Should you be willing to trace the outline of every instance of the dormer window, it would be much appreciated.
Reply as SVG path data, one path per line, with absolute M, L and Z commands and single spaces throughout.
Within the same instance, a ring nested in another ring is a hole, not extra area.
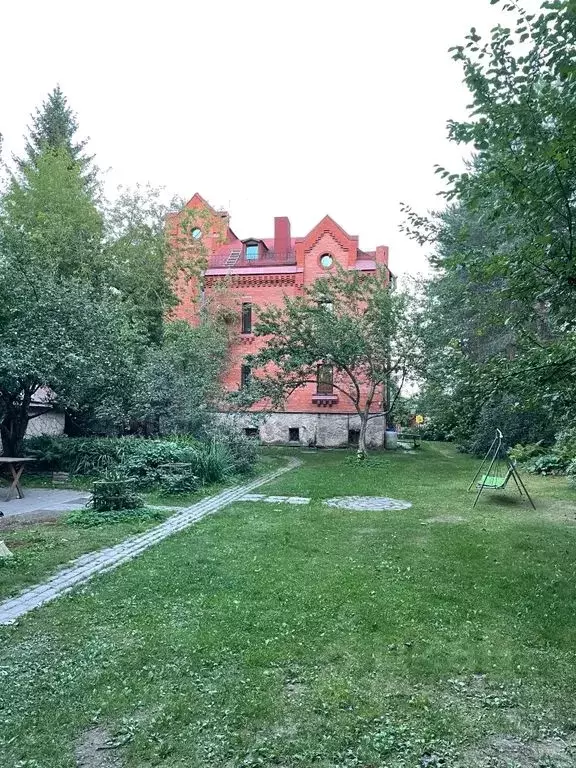
M 259 247 L 258 243 L 249 243 L 245 245 L 245 256 L 246 260 L 257 260 L 259 255 Z

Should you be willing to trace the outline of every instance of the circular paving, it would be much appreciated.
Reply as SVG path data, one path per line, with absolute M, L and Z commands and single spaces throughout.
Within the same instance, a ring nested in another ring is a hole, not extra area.
M 380 511 L 403 510 L 411 508 L 412 504 L 407 501 L 394 499 L 386 497 L 354 496 L 348 496 L 329 499 L 324 501 L 324 504 L 333 507 L 361 511 Z

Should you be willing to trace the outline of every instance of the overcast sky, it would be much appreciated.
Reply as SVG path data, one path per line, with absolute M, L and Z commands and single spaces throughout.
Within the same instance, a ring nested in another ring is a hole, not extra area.
M 458 170 L 464 151 L 446 141 L 446 120 L 464 116 L 467 100 L 460 69 L 446 49 L 461 42 L 471 26 L 487 30 L 506 15 L 487 0 L 200 0 L 100 0 L 91 3 L 74 0 L 3 0 L 0 9 L 0 132 L 4 135 L 6 155 L 22 149 L 22 136 L 32 111 L 58 82 L 65 92 L 100 167 L 108 170 L 105 183 L 110 194 L 117 186 L 149 181 L 187 199 L 197 190 L 212 204 L 228 208 L 238 237 L 270 237 L 273 233 L 273 216 L 288 215 L 294 236 L 305 235 L 327 212 L 351 234 L 357 234 L 364 249 L 390 244 L 393 272 L 418 272 L 426 265 L 423 252 L 398 231 L 401 200 L 422 211 L 439 205 L 440 180 L 432 173 L 435 162 Z M 527 0 L 528 8 L 538 7 L 538 0 Z

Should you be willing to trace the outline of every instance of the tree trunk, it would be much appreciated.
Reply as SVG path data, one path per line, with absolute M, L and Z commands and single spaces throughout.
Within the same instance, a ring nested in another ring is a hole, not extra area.
M 366 435 L 368 424 L 368 414 L 364 413 L 360 413 L 360 429 L 358 447 L 358 458 L 365 458 L 367 454 L 366 439 Z
M 0 435 L 2 446 L 2 451 L 4 456 L 18 457 L 22 456 L 24 438 L 27 428 L 29 420 L 28 405 L 28 398 L 26 402 L 18 405 L 9 407 L 0 424 Z

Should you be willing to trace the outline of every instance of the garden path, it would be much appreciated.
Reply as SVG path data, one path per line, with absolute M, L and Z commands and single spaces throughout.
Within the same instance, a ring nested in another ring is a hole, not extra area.
M 37 516 L 47 513 L 60 513 L 77 509 L 85 505 L 91 497 L 90 493 L 78 490 L 64 489 L 29 488 L 24 487 L 24 498 L 20 499 L 13 498 L 8 502 L 0 495 L 0 510 L 5 518 L 19 516 Z
M 102 550 L 86 554 L 78 558 L 68 567 L 60 571 L 47 581 L 28 589 L 19 595 L 0 604 L 0 625 L 11 624 L 32 610 L 68 592 L 78 585 L 87 581 L 96 574 L 112 570 L 122 564 L 131 560 L 149 548 L 175 533 L 184 530 L 207 515 L 215 513 L 227 505 L 239 500 L 246 494 L 300 465 L 300 461 L 294 458 L 285 466 L 275 471 L 244 484 L 227 489 L 216 495 L 202 500 L 178 513 L 174 514 L 163 523 L 141 534 L 131 537 L 116 545 Z

